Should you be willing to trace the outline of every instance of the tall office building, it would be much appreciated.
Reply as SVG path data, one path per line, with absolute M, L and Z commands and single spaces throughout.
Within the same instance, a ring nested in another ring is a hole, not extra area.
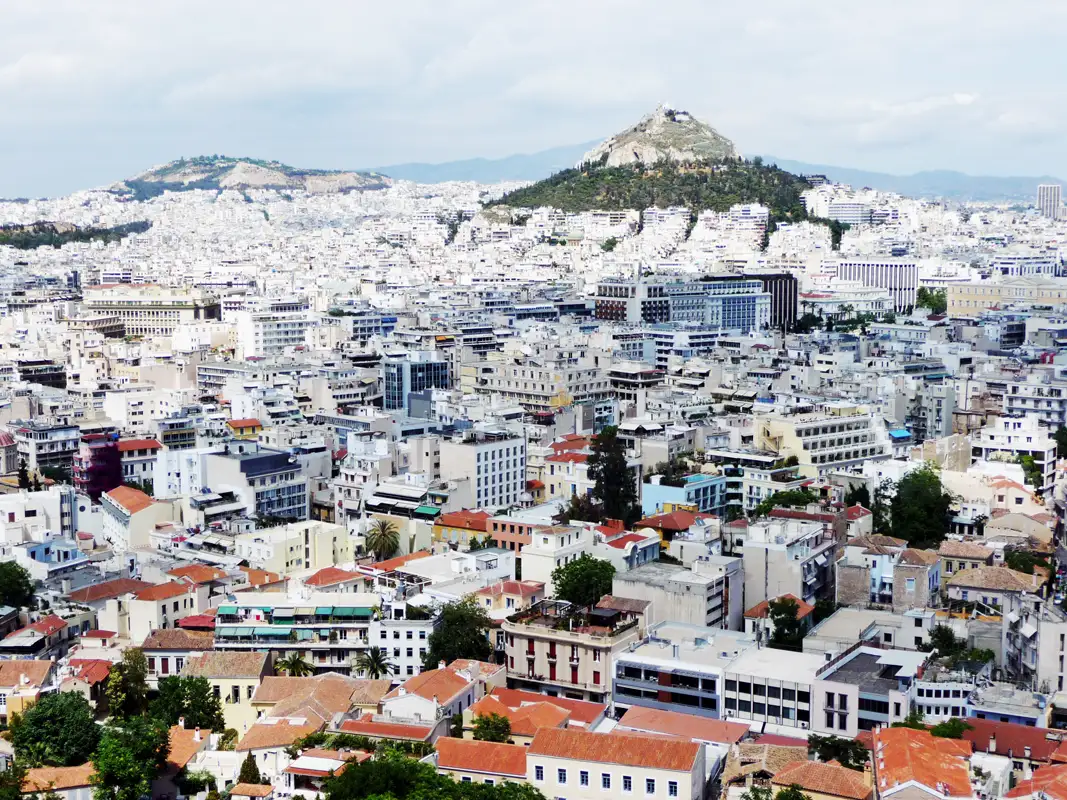
M 450 372 L 450 365 L 441 355 L 440 351 L 413 351 L 402 356 L 386 358 L 382 363 L 384 384 L 383 399 L 383 407 L 388 410 L 409 409 L 408 399 L 410 394 L 433 388 L 446 389 L 451 387 Z
M 1062 187 L 1058 184 L 1040 184 L 1037 189 L 1037 205 L 1042 215 L 1050 219 L 1059 219 L 1062 215 Z

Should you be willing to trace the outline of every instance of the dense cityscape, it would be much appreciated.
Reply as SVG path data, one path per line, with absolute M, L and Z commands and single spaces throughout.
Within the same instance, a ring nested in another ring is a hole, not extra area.
M 1063 523 L 1067 494 L 1067 217 L 1059 184 L 1035 185 L 1031 203 L 916 198 L 777 169 L 682 110 L 665 105 L 592 150 L 575 167 L 543 181 L 417 183 L 368 172 L 333 172 L 225 156 L 181 159 L 112 185 L 48 199 L 0 200 L 0 643 L 0 794 L 73 800 L 430 797 L 580 800 L 591 797 L 710 800 L 880 800 L 892 798 L 1067 800 Z

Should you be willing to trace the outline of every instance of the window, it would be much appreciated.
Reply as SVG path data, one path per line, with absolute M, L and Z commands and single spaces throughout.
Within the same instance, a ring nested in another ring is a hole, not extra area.
M 739 682 L 739 692 L 747 694 L 751 694 L 751 684 L 748 682 Z
M 668 781 L 668 796 L 673 797 L 678 797 L 678 785 L 677 781 Z
M 766 687 L 762 684 L 757 684 L 753 683 L 753 694 L 759 696 L 765 696 Z
M 739 711 L 746 713 L 751 713 L 751 705 L 750 701 L 746 700 L 739 700 Z
M 798 702 L 803 703 L 810 703 L 810 693 L 807 691 L 798 691 Z
M 602 789 L 611 789 L 611 775 L 608 773 L 602 773 L 601 778 Z M 624 778 L 624 789 L 626 784 L 626 778 Z
M 543 766 L 537 765 L 539 766 L 535 766 L 535 781 L 544 781 L 544 770 Z
M 156 670 L 155 657 L 151 657 L 147 659 L 147 663 L 149 675 L 155 673 Z
M 786 688 L 782 688 L 782 698 L 783 700 L 792 702 L 796 700 L 795 694 L 795 690 Z
M 579 774 L 579 782 L 581 786 L 589 786 L 589 771 L 582 770 Z
M 835 696 L 833 692 L 826 692 L 826 699 L 825 703 L 826 707 L 831 709 L 834 708 L 834 700 Z
M 834 726 L 834 722 L 835 720 L 833 711 L 827 710 L 825 713 L 826 724 L 826 728 L 832 730 Z
M 557 769 L 557 780 L 559 784 L 567 784 L 567 769 Z
M 461 782 L 466 783 L 470 783 L 472 782 L 470 777 L 466 776 L 462 776 L 461 778 Z
M 623 783 L 623 791 L 628 793 L 632 791 L 632 781 L 631 776 L 627 775 L 623 777 L 622 781 Z
M 838 694 L 838 710 L 848 710 L 848 699 L 847 695 L 843 694 Z
M 725 687 L 726 691 L 736 691 L 737 688 L 736 681 L 731 679 L 725 679 Z M 1061 635 L 1061 645 L 1063 638 Z
M 776 699 L 781 697 L 781 692 L 780 687 L 776 686 L 767 686 L 767 696 L 770 698 L 774 698 Z
M 753 714 L 760 715 L 765 715 L 765 704 L 761 702 L 753 702 Z
M 918 628 L 922 627 L 922 618 L 918 617 L 917 616 L 914 620 L 914 627 Z
M 654 794 L 656 789 L 655 779 L 650 778 L 646 778 L 645 784 L 645 788 L 646 794 Z

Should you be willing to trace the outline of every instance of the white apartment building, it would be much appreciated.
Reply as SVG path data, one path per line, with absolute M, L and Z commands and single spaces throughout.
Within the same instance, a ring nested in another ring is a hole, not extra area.
M 613 580 L 613 595 L 651 601 L 646 613 L 646 621 L 650 625 L 666 622 L 686 624 L 730 630 L 741 630 L 744 610 L 744 570 L 741 558 L 707 555 L 697 558 L 689 568 L 660 562 L 648 563 L 626 572 L 617 573 Z
M 552 582 L 552 571 L 558 567 L 576 560 L 583 554 L 590 554 L 593 546 L 593 536 L 591 532 L 581 527 L 569 526 L 551 526 L 532 531 L 530 543 L 522 546 L 520 553 L 523 579 L 541 582 L 545 585 L 546 596 L 553 596 L 555 587 Z
M 1021 456 L 1031 456 L 1042 475 L 1043 482 L 1033 489 L 1039 494 L 1050 492 L 1055 481 L 1056 457 L 1056 442 L 1049 434 L 1049 429 L 1039 424 L 1037 419 L 1029 415 L 1021 418 L 1015 417 L 1000 418 L 971 435 L 973 456 L 989 461 L 1005 461 L 1013 463 Z
M 305 344 L 307 331 L 317 323 L 309 311 L 281 312 L 244 310 L 235 313 L 234 318 L 238 358 L 263 357 L 282 353 L 288 348 Z
M 1058 184 L 1040 184 L 1037 188 L 1037 206 L 1043 216 L 1049 219 L 1057 220 L 1063 216 L 1062 186 Z
M 523 502 L 526 489 L 526 443 L 524 438 L 504 430 L 473 430 L 459 438 L 442 440 L 440 447 L 440 477 L 446 480 L 467 478 L 471 480 L 475 496 L 475 506 L 479 508 L 517 505 Z
M 153 336 L 170 336 L 176 328 L 204 320 L 218 320 L 221 313 L 217 296 L 203 289 L 192 287 L 177 288 L 152 285 L 124 285 L 85 287 L 83 303 L 89 311 L 121 318 L 127 335 Z
M 7 424 L 7 428 L 14 438 L 19 459 L 24 460 L 29 470 L 33 472 L 45 467 L 71 468 L 74 456 L 79 449 L 81 434 L 80 426 L 62 421 L 50 421 L 42 419 L 15 420 Z
M 554 410 L 573 403 L 604 400 L 610 396 L 611 386 L 605 371 L 597 366 L 592 359 L 575 353 L 557 352 L 518 361 L 486 361 L 476 365 L 475 387 L 480 393 L 494 394 L 532 410 Z
M 913 260 L 895 258 L 881 259 L 856 259 L 840 260 L 836 265 L 836 277 L 840 280 L 859 283 L 868 287 L 875 287 L 888 290 L 892 296 L 895 311 L 902 311 L 915 306 L 919 281 L 918 264 Z
M 353 557 L 350 537 L 345 526 L 319 521 L 307 520 L 237 535 L 235 539 L 235 554 L 255 567 L 279 574 L 283 576 L 305 570 L 315 570 L 352 561 Z
M 866 461 L 891 458 L 892 449 L 883 421 L 865 406 L 842 403 L 826 403 L 817 412 L 793 415 L 775 413 L 756 418 L 755 447 L 775 451 L 782 457 L 797 456 L 799 474 L 808 477 L 818 477 L 829 472 L 860 468 Z
M 825 531 L 823 523 L 800 520 L 772 518 L 749 525 L 741 553 L 744 559 L 745 603 L 750 608 L 761 602 L 771 600 L 786 594 L 791 594 L 811 604 L 833 588 L 833 561 L 836 545 L 833 535 Z

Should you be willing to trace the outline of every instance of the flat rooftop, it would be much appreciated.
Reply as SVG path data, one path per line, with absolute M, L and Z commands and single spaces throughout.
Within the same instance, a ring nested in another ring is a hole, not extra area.
M 817 680 L 816 671 L 827 662 L 822 654 L 790 652 L 766 647 L 744 651 L 729 667 L 728 672 L 760 678 L 781 680 L 798 683 L 812 683 Z
M 722 575 L 700 575 L 683 566 L 654 561 L 640 566 L 616 576 L 616 580 L 631 581 L 661 588 L 665 587 L 669 582 L 680 582 L 698 585 L 707 585 L 721 579 Z

